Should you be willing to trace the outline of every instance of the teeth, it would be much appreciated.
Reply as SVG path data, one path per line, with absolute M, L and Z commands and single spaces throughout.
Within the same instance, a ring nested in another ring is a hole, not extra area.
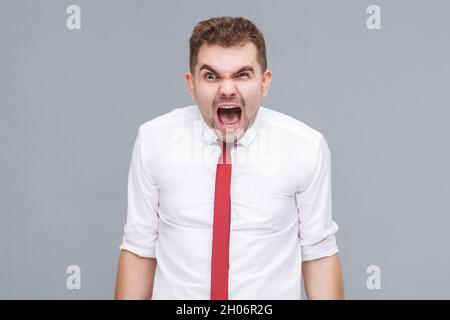
M 219 108 L 225 109 L 240 108 L 238 106 L 228 105 L 226 106 L 222 106 Z
M 236 127 L 238 124 L 239 123 L 234 123 L 236 124 L 224 124 L 224 126 L 232 128 Z

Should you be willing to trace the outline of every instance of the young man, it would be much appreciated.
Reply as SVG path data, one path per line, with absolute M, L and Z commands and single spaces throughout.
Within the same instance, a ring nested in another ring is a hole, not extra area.
M 302 273 L 308 299 L 343 299 L 343 284 L 335 236 L 338 227 L 331 217 L 331 174 L 330 151 L 322 133 L 288 116 L 261 106 L 262 99 L 267 95 L 273 73 L 267 69 L 265 42 L 263 36 L 253 23 L 243 18 L 219 17 L 200 22 L 194 29 L 190 41 L 190 70 L 185 77 L 195 105 L 176 109 L 141 125 L 134 147 L 128 182 L 128 212 L 121 249 L 116 288 L 116 299 L 300 299 Z

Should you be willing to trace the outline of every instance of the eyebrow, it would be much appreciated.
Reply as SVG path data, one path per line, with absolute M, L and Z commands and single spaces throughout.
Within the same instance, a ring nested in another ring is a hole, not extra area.
M 254 68 L 252 66 L 248 65 L 239 69 L 235 74 L 238 74 L 245 71 L 249 71 L 254 73 Z M 216 74 L 219 74 L 216 70 L 207 64 L 204 64 L 200 67 L 199 72 L 199 73 L 204 69 L 211 71 Z

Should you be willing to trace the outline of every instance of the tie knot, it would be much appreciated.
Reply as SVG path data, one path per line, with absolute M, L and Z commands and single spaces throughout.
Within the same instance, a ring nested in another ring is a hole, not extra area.
M 219 164 L 231 164 L 231 148 L 232 148 L 234 144 L 232 143 L 228 143 L 224 141 L 218 143 L 221 145 L 221 155 L 219 159 Z

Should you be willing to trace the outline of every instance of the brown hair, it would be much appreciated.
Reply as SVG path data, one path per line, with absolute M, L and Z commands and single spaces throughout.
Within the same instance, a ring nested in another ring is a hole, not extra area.
M 226 17 L 215 17 L 199 22 L 195 27 L 189 41 L 190 55 L 189 61 L 191 73 L 194 73 L 194 69 L 197 62 L 197 57 L 200 47 L 204 44 L 217 44 L 225 47 L 229 47 L 237 45 L 245 45 L 245 43 L 249 41 L 255 44 L 257 51 L 257 62 L 261 65 L 263 72 L 267 69 L 267 64 L 265 43 L 264 36 L 252 22 L 242 17 Z

